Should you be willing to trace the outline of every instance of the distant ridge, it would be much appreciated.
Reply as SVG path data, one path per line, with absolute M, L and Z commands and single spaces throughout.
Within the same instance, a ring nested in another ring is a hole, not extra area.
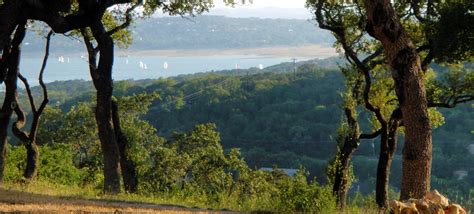
M 195 17 L 169 17 L 153 18 L 139 21 L 131 27 L 133 34 L 133 43 L 129 49 L 130 51 L 153 50 L 169 50 L 226 49 L 253 48 L 283 46 L 323 45 L 328 46 L 333 43 L 333 38 L 329 33 L 318 28 L 314 23 L 307 20 L 297 19 L 272 19 L 250 18 L 232 18 L 221 16 L 197 16 Z M 78 52 L 85 52 L 85 49 L 80 38 L 67 38 L 61 35 L 56 35 L 52 41 L 52 51 L 65 53 Z M 41 53 L 44 48 L 44 40 L 38 36 L 36 32 L 29 32 L 25 40 L 24 53 Z

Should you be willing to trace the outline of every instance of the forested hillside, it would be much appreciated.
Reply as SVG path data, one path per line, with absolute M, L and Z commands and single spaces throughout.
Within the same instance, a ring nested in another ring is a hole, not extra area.
M 225 49 L 248 48 L 270 47 L 279 46 L 298 46 L 320 44 L 328 47 L 334 40 L 330 34 L 315 27 L 315 23 L 308 20 L 286 19 L 235 18 L 211 16 L 198 16 L 196 17 L 170 17 L 154 18 L 143 20 L 137 20 L 131 27 L 132 35 L 129 39 L 134 40 L 128 50 L 135 51 L 139 50 L 190 49 Z M 67 37 L 61 36 L 56 36 L 52 41 L 52 46 L 55 52 L 85 52 L 82 41 L 74 36 Z M 33 52 L 41 52 L 43 49 L 43 41 L 35 31 L 30 31 L 25 40 L 25 49 L 30 54 Z M 40 32 L 43 26 L 38 24 L 37 27 Z
M 216 124 L 221 137 L 224 149 L 239 148 L 250 167 L 271 167 L 275 165 L 284 168 L 296 168 L 303 166 L 321 182 L 326 182 L 325 172 L 327 163 L 333 156 L 336 150 L 335 135 L 342 116 L 340 107 L 342 102 L 341 93 L 344 89 L 344 80 L 342 74 L 335 67 L 323 68 L 319 65 L 331 65 L 332 60 L 302 62 L 298 64 L 297 73 L 293 72 L 291 64 L 282 64 L 270 67 L 262 71 L 256 69 L 227 71 L 189 75 L 157 80 L 123 81 L 115 83 L 115 95 L 119 97 L 143 93 L 157 93 L 161 98 L 152 103 L 148 112 L 143 118 L 154 126 L 162 137 L 171 138 L 175 132 L 190 131 L 195 125 L 211 122 Z M 449 186 L 452 194 L 468 194 L 474 173 L 470 163 L 474 160 L 474 155 L 468 152 L 468 148 L 474 141 L 471 131 L 474 126 L 474 112 L 468 103 L 457 108 L 442 110 L 446 124 L 434 130 L 434 152 L 433 187 L 445 189 Z M 362 142 L 354 158 L 354 172 L 359 180 L 354 187 L 366 193 L 371 192 L 374 186 L 379 148 L 378 140 L 370 140 Z M 90 102 L 93 96 L 91 83 L 84 81 L 51 82 L 48 87 L 52 95 L 52 103 L 56 103 L 65 113 L 80 102 Z M 404 145 L 399 145 L 393 164 L 391 186 L 398 187 L 401 165 L 401 149 Z M 368 115 L 362 114 L 362 129 L 370 131 Z M 452 178 L 458 170 L 469 172 L 467 177 L 458 180 Z

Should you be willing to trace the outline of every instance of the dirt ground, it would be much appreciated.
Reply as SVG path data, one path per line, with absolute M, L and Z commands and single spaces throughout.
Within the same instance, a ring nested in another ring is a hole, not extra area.
M 12 190 L 8 190 L 0 188 L 0 213 L 32 213 L 36 214 L 51 213 L 63 214 L 61 213 L 76 214 L 111 213 L 157 213 L 170 214 L 193 213 L 232 213 L 225 211 L 210 211 L 174 206 L 161 205 L 145 203 L 136 203 L 121 201 L 99 200 L 94 200 L 59 197 L 37 194 L 23 192 Z

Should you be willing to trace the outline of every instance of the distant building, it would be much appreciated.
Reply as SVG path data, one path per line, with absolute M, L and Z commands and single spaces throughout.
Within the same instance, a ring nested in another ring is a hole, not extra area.
M 293 177 L 297 173 L 298 169 L 294 169 L 280 168 L 275 169 L 279 171 L 280 171 L 289 176 Z M 261 168 L 258 170 L 269 172 L 273 172 L 274 170 L 274 168 L 267 168 L 263 167 L 265 168 Z
M 468 171 L 462 170 L 456 170 L 458 171 L 454 171 L 453 173 L 456 178 L 457 176 L 457 180 L 463 180 L 467 175 L 468 177 Z
M 469 153 L 473 155 L 474 155 L 474 144 L 470 144 L 468 147 Z

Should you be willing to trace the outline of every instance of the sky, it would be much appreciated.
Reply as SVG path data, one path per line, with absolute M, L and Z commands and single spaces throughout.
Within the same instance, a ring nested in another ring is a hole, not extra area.
M 234 7 L 230 7 L 225 5 L 222 0 L 214 0 L 215 7 L 211 9 L 207 15 L 213 15 L 233 17 L 240 18 L 255 17 L 262 18 L 273 18 L 296 19 L 311 19 L 312 17 L 309 11 L 305 8 L 305 4 L 306 0 L 253 0 L 253 4 L 247 3 L 243 5 L 239 4 Z
M 236 6 L 236 8 L 266 8 L 270 7 L 283 8 L 304 8 L 305 2 L 305 0 L 253 0 L 253 3 L 251 4 L 248 3 L 244 5 L 240 4 L 241 5 Z M 222 0 L 215 0 L 216 8 L 221 8 L 225 7 L 225 6 Z
M 248 3 L 242 5 L 241 3 L 234 6 L 235 7 L 226 6 L 222 0 L 213 0 L 215 7 L 210 9 L 210 11 L 202 15 L 207 15 L 224 16 L 236 18 L 247 18 L 251 17 L 276 19 L 280 18 L 285 19 L 300 19 L 307 20 L 312 18 L 312 15 L 309 10 L 305 8 L 305 4 L 306 0 L 253 0 L 253 3 L 249 4 L 249 0 L 244 0 Z M 159 13 L 156 16 L 160 17 L 168 15 Z M 239 1 L 241 0 L 234 0 Z

